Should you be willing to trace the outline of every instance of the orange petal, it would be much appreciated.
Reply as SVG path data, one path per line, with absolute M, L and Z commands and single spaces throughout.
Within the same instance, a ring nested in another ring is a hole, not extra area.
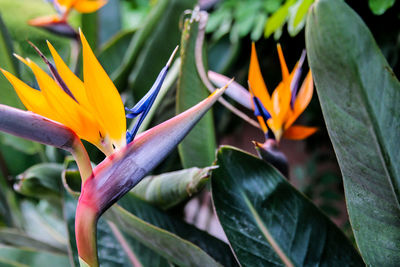
M 58 117 L 56 115 L 49 106 L 46 100 L 40 91 L 35 89 L 31 87 L 26 84 L 9 72 L 5 70 L 0 69 L 4 75 L 13 86 L 15 90 L 21 101 L 28 110 L 40 115 L 41 115 L 53 120 L 58 121 Z
M 273 118 L 277 127 L 282 130 L 286 117 L 287 119 L 287 115 L 290 110 L 291 93 L 290 86 L 290 82 L 281 82 L 278 86 L 274 91 L 272 95 L 272 102 L 273 108 L 275 115 Z
M 79 137 L 88 141 L 96 145 L 100 145 L 99 127 L 95 119 L 67 94 L 57 84 L 54 80 L 35 63 L 29 60 L 20 59 L 31 68 L 41 89 L 41 92 L 52 112 L 57 117 L 57 121 L 72 129 Z
M 82 44 L 83 56 L 83 65 L 84 81 L 86 92 L 86 94 L 91 105 L 96 112 L 96 116 L 101 121 L 108 136 L 113 140 L 116 147 L 119 147 L 125 144 L 126 127 L 125 110 L 119 93 L 111 80 L 95 56 L 82 32 L 80 30 L 80 35 Z
M 295 104 L 294 102 L 293 110 L 286 122 L 285 127 L 285 129 L 288 129 L 303 112 L 309 104 L 312 98 L 313 92 L 313 81 L 311 71 L 309 71 L 296 97 Z
M 259 63 L 256 52 L 255 44 L 253 43 L 252 42 L 252 47 L 250 63 L 249 70 L 248 80 L 252 90 L 255 96 L 259 98 L 266 109 L 270 112 L 271 112 L 271 110 L 270 97 L 266 86 L 260 70 Z
M 311 127 L 296 125 L 294 125 L 285 131 L 283 137 L 287 139 L 296 140 L 301 140 L 306 138 L 315 133 L 318 129 L 317 127 Z
M 281 68 L 283 81 L 289 77 L 289 73 L 288 69 L 280 44 L 278 44 L 277 47 Z
M 56 68 L 64 82 L 65 82 L 67 86 L 79 103 L 81 105 L 89 111 L 92 109 L 87 98 L 85 89 L 84 84 L 69 68 L 48 40 L 47 43 L 55 63 Z
M 79 1 L 79 0 L 75 2 L 73 6 L 74 9 L 81 13 L 91 13 L 96 11 L 105 5 L 108 2 L 105 0 L 83 0 Z

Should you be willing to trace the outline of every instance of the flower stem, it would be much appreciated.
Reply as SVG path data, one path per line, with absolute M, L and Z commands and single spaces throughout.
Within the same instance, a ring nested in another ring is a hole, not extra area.
M 97 254 L 97 246 L 96 233 L 97 227 L 98 213 L 95 208 L 90 205 L 86 202 L 81 199 L 80 200 L 77 207 L 75 221 L 75 232 L 78 251 L 80 264 L 82 266 L 86 266 L 95 267 L 99 266 Z
M 92 168 L 88 154 L 82 143 L 79 139 L 75 139 L 70 152 L 71 152 L 78 166 L 82 181 L 82 187 L 86 179 L 90 177 L 92 173 Z

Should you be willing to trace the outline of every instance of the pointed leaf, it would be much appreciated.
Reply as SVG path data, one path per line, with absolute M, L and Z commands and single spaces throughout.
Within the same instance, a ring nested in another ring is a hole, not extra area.
M 264 36 L 267 38 L 273 33 L 280 30 L 283 26 L 287 19 L 289 12 L 289 8 L 294 4 L 295 4 L 296 0 L 286 0 L 285 4 L 283 5 L 276 11 L 272 15 L 272 16 L 267 19 L 266 26 L 264 32 Z
M 298 34 L 303 28 L 305 24 L 307 12 L 308 12 L 310 5 L 315 1 L 313 0 L 300 0 L 290 8 L 289 12 L 288 27 L 288 31 L 291 36 L 294 36 Z
M 400 84 L 382 54 L 367 27 L 356 13 L 342 1 L 330 0 L 319 0 L 311 9 L 306 28 L 306 42 L 309 60 L 325 120 L 343 177 L 348 212 L 358 247 L 367 265 L 396 265 L 400 260 L 400 164 L 400 143 L 398 139 L 400 128 Z
M 305 197 L 287 182 L 281 174 L 269 164 L 253 156 L 231 147 L 223 147 L 218 151 L 216 164 L 220 167 L 212 172 L 212 195 L 217 215 L 221 223 L 238 260 L 244 266 L 308 266 L 312 265 L 325 266 L 360 266 L 364 265 L 356 250 L 339 229 Z
M 186 19 L 184 23 L 184 28 L 182 33 L 181 46 L 181 68 L 178 83 L 178 87 L 176 97 L 176 112 L 177 114 L 196 104 L 208 95 L 208 91 L 199 76 L 196 65 L 195 58 L 195 50 L 197 35 L 199 28 L 199 22 L 197 16 L 193 19 Z M 216 142 L 214 125 L 212 113 L 208 112 L 204 117 L 178 147 L 179 152 L 182 164 L 184 168 L 197 167 L 203 167 L 211 165 L 215 157 Z

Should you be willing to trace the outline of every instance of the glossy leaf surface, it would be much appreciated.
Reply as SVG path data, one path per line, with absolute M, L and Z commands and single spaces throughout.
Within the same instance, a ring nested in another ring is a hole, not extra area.
M 212 194 L 216 212 L 232 247 L 238 259 L 242 266 L 309 266 L 313 265 L 324 266 L 363 266 L 362 260 L 356 250 L 339 229 L 306 198 L 286 181 L 286 180 L 277 170 L 267 163 L 253 156 L 231 147 L 223 147 L 218 151 L 216 164 L 220 167 L 212 172 Z
M 319 0 L 311 9 L 306 28 L 306 42 L 308 55 L 323 113 L 342 173 L 346 197 L 346 202 L 354 234 L 361 253 L 367 265 L 397 265 L 400 260 L 400 207 L 399 203 L 400 169 L 400 144 L 398 139 L 400 130 L 400 84 L 382 54 L 369 30 L 357 14 L 342 1 L 331 1 Z

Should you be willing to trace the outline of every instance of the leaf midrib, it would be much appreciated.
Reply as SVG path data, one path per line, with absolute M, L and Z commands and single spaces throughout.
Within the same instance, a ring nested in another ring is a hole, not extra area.
M 373 138 L 375 147 L 378 151 L 378 154 L 385 171 L 385 175 L 388 180 L 391 190 L 396 201 L 396 206 L 400 212 L 400 204 L 399 199 L 396 193 L 399 189 L 396 185 L 395 176 L 395 171 L 392 164 L 390 155 L 387 150 L 385 145 L 383 143 L 383 136 L 381 132 L 380 126 L 368 98 L 366 94 L 366 88 L 361 78 L 360 72 L 357 64 L 355 68 L 356 72 L 358 81 L 361 86 L 357 87 L 360 95 L 360 100 L 364 104 L 367 115 L 370 130 L 372 128 L 371 134 Z M 386 154 L 388 157 L 383 156 Z
M 273 249 L 284 264 L 289 267 L 295 267 L 289 258 L 283 251 L 279 245 L 270 233 L 267 228 L 264 224 L 260 216 L 257 211 L 252 204 L 243 191 L 241 191 L 242 196 L 251 213 L 254 217 L 257 226 Z

